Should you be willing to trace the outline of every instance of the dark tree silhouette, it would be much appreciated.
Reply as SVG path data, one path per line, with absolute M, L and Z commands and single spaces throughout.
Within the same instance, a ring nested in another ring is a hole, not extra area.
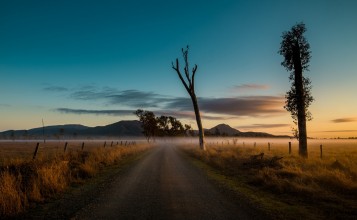
M 184 134 L 185 132 L 185 131 L 184 127 L 180 121 L 175 118 L 171 116 L 170 115 L 169 120 L 171 127 L 169 131 L 170 136 L 179 136 Z
M 197 66 L 196 63 L 192 69 L 192 75 L 190 72 L 188 58 L 188 53 L 189 49 L 188 45 L 185 51 L 182 47 L 182 53 L 184 61 L 185 66 L 184 67 L 184 71 L 186 79 L 186 81 L 184 78 L 180 70 L 178 57 L 176 60 L 176 64 L 172 63 L 172 68 L 175 70 L 184 86 L 191 98 L 193 105 L 196 118 L 196 120 L 199 132 L 199 144 L 201 149 L 205 150 L 204 133 L 199 109 L 195 92 L 195 75 L 197 70 Z
M 291 113 L 294 123 L 298 125 L 298 129 L 295 133 L 299 141 L 299 155 L 308 158 L 307 145 L 307 139 L 306 120 L 312 120 L 311 114 L 308 110 L 309 105 L 312 103 L 313 99 L 311 92 L 311 82 L 309 78 L 303 75 L 303 71 L 308 71 L 309 63 L 311 56 L 310 46 L 303 34 L 307 31 L 304 23 L 299 23 L 292 27 L 290 31 L 286 32 L 283 32 L 281 45 L 278 53 L 284 56 L 284 61 L 280 64 L 290 71 L 291 90 L 286 93 L 286 104 L 284 108 Z
M 150 142 L 150 139 L 155 137 L 157 135 L 158 131 L 157 121 L 154 113 L 149 111 L 145 111 L 141 109 L 139 109 L 133 114 L 136 114 L 139 118 L 139 120 L 142 124 L 143 132 L 148 142 Z
M 172 137 L 177 136 L 183 136 L 187 135 L 187 133 L 191 128 L 191 126 L 186 124 L 184 125 L 177 119 L 175 117 L 169 116 L 165 116 L 155 117 L 154 113 L 150 111 L 146 111 L 139 109 L 133 114 L 135 114 L 139 117 L 139 121 L 141 122 L 143 130 L 143 133 L 149 143 L 150 139 L 155 139 L 156 136 L 162 136 L 160 137 L 168 136 Z
M 158 126 L 161 128 L 161 131 L 159 135 L 162 136 L 168 136 L 169 134 L 169 117 L 165 116 L 159 116 L 161 117 L 157 117 Z

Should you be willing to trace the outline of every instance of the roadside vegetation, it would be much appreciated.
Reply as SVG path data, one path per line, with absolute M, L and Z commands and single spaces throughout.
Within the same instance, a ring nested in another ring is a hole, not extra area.
M 182 146 L 183 150 L 193 159 L 194 164 L 204 169 L 209 176 L 235 192 L 240 196 L 244 196 L 254 204 L 259 206 L 268 213 L 275 218 L 288 219 L 355 219 L 357 215 L 357 141 L 325 141 L 322 160 L 320 156 L 320 144 L 310 141 L 309 159 L 299 157 L 295 143 L 292 154 L 288 154 L 288 143 L 269 143 L 271 150 L 268 149 L 268 143 L 240 142 L 242 143 L 223 141 L 207 144 L 207 150 L 203 151 L 194 146 Z
M 0 217 L 10 217 L 15 216 L 23 212 L 29 207 L 31 203 L 40 203 L 57 196 L 64 192 L 70 186 L 74 184 L 82 184 L 88 179 L 93 177 L 105 167 L 120 163 L 120 162 L 143 153 L 152 146 L 148 144 L 141 143 L 129 146 L 121 146 L 103 147 L 103 145 L 98 145 L 86 151 L 78 150 L 72 150 L 64 153 L 62 149 L 47 154 L 43 154 L 34 160 L 27 158 L 22 155 L 14 159 L 8 159 L 0 164 Z

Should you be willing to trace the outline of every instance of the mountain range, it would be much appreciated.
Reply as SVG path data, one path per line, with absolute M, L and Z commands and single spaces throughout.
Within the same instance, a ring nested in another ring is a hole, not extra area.
M 260 132 L 242 132 L 238 130 L 233 128 L 226 124 L 220 124 L 210 129 L 205 129 L 205 131 L 206 135 L 219 136 L 228 136 L 247 137 L 282 137 L 280 136 L 276 136 L 268 133 Z
M 23 138 L 42 138 L 44 132 L 46 139 L 65 138 L 93 137 L 131 137 L 142 136 L 142 132 L 141 123 L 136 120 L 131 121 L 121 121 L 111 124 L 104 126 L 89 127 L 77 124 L 56 125 L 50 126 L 35 128 L 27 130 L 11 130 L 5 131 L 0 133 L 0 138 L 13 138 L 13 135 L 16 139 Z
M 138 137 L 143 136 L 141 124 L 138 120 L 133 120 L 131 121 L 121 121 L 111 124 L 104 126 L 89 127 L 77 124 L 55 125 L 35 128 L 27 130 L 11 130 L 0 132 L 0 139 L 42 138 L 44 134 L 47 139 L 65 138 L 69 138 L 108 137 Z M 271 134 L 260 132 L 242 132 L 238 130 L 233 128 L 226 124 L 220 124 L 209 129 L 205 129 L 206 136 L 226 136 L 249 137 L 278 137 Z

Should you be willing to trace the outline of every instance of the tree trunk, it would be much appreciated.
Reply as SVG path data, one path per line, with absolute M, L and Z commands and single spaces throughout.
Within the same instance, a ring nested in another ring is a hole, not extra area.
M 196 118 L 197 125 L 199 132 L 199 143 L 200 147 L 202 150 L 206 150 L 204 139 L 204 133 L 202 125 L 200 113 L 199 108 L 197 103 L 197 99 L 195 93 L 193 93 L 189 95 L 191 95 L 191 98 L 193 105 Z
M 308 157 L 307 146 L 307 136 L 306 121 L 305 102 L 304 89 L 302 72 L 302 68 L 300 54 L 300 49 L 298 43 L 297 44 L 294 49 L 293 54 L 294 64 L 295 84 L 297 103 L 298 122 L 299 140 L 299 155 L 306 158 Z

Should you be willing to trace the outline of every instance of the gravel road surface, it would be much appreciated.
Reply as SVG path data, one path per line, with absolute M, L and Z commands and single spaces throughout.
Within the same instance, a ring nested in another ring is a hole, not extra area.
M 220 190 L 205 177 L 202 172 L 191 164 L 175 146 L 161 145 L 155 149 L 131 168 L 123 175 L 114 179 L 101 194 L 88 205 L 75 214 L 74 219 L 256 219 L 261 217 L 256 216 L 251 209 L 243 208 L 248 206 L 238 203 L 245 203 L 237 199 L 233 199 L 225 193 Z

